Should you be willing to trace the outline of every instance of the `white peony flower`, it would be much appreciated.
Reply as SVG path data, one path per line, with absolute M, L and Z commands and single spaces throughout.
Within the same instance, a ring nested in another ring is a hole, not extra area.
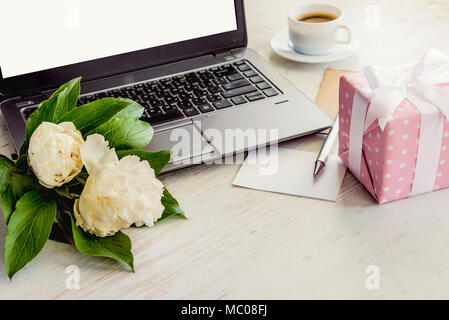
M 151 226 L 161 217 L 164 208 L 161 202 L 163 191 L 163 185 L 155 176 L 154 171 L 147 161 L 142 161 L 136 156 L 126 156 L 119 160 L 115 152 L 114 148 L 110 149 L 103 136 L 96 134 L 89 135 L 81 147 L 81 158 L 89 174 L 80 198 L 75 202 L 74 211 L 77 225 L 86 231 L 101 237 L 112 235 L 121 229 L 129 227 L 133 224 L 140 226 L 144 225 Z
M 65 122 L 58 124 L 47 122 L 42 122 L 35 130 L 30 138 L 28 152 L 28 159 L 29 165 L 41 184 L 48 188 L 59 186 L 72 180 L 81 170 L 83 166 L 80 155 L 80 146 L 84 141 L 80 132 L 76 130 L 75 125 L 71 122 Z

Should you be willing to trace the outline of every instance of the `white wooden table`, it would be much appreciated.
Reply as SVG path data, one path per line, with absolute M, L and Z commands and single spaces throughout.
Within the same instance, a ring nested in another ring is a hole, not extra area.
M 181 299 L 286 298 L 449 298 L 449 189 L 379 206 L 350 173 L 346 175 L 338 200 L 334 203 L 233 187 L 231 183 L 240 165 L 201 165 L 164 175 L 162 179 L 190 216 L 190 220 L 171 219 L 152 229 L 135 229 L 127 231 L 132 239 L 136 273 L 130 273 L 112 260 L 83 256 L 70 246 L 49 241 L 41 253 L 9 282 L 3 264 L 6 227 L 0 218 L 0 298 L 48 298 L 52 299 L 89 298 Z M 269 45 L 272 35 L 286 26 L 286 11 L 303 0 L 246 0 L 249 46 L 259 52 L 312 99 L 316 95 L 323 72 L 327 67 L 357 69 L 369 64 L 387 65 L 415 61 L 430 47 L 436 47 L 449 54 L 449 1 L 416 0 L 404 1 L 332 0 L 346 11 L 347 22 L 354 27 L 361 40 L 361 47 L 355 55 L 343 61 L 319 65 L 308 65 L 290 62 L 275 55 Z M 80 290 L 66 289 L 66 267 L 76 265 L 80 270 Z M 318 151 L 321 141 L 317 136 L 285 143 L 289 147 Z M 366 288 L 367 268 L 373 265 L 380 271 L 379 290 Z M 0 139 L 1 153 L 12 152 L 3 119 L 1 119 L 2 134 Z

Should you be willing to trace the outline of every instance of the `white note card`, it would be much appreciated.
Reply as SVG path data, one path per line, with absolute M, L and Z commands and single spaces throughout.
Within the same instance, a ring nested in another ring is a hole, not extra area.
M 329 155 L 325 168 L 317 178 L 312 177 L 317 153 L 296 150 L 283 148 L 272 148 L 271 151 L 267 149 L 266 154 L 256 150 L 250 152 L 233 182 L 233 185 L 249 188 L 306 197 L 332 201 L 336 201 L 346 171 L 346 167 L 337 155 Z

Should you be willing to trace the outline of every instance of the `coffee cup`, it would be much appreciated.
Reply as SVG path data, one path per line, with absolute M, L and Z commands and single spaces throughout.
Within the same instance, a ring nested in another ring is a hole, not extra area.
M 344 14 L 342 10 L 336 6 L 325 4 L 310 4 L 296 7 L 292 9 L 288 12 L 288 24 L 290 45 L 294 51 L 302 54 L 311 55 L 324 55 L 333 51 L 336 43 L 350 43 L 353 36 L 349 27 L 342 23 Z M 338 39 L 338 29 L 344 29 L 347 34 L 346 39 Z

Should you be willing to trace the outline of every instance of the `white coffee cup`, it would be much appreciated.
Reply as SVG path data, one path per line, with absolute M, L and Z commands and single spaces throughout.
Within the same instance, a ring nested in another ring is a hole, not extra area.
M 349 27 L 342 23 L 344 12 L 340 9 L 332 5 L 324 4 L 310 4 L 296 7 L 288 12 L 288 24 L 290 44 L 293 50 L 299 53 L 310 55 L 323 55 L 332 52 L 336 43 L 350 43 L 352 38 L 352 33 Z M 299 21 L 298 19 L 301 15 L 314 12 L 320 12 L 329 14 L 337 17 L 329 21 L 312 23 L 314 22 Z M 343 29 L 347 31 L 347 38 L 343 40 L 337 38 L 337 29 Z

